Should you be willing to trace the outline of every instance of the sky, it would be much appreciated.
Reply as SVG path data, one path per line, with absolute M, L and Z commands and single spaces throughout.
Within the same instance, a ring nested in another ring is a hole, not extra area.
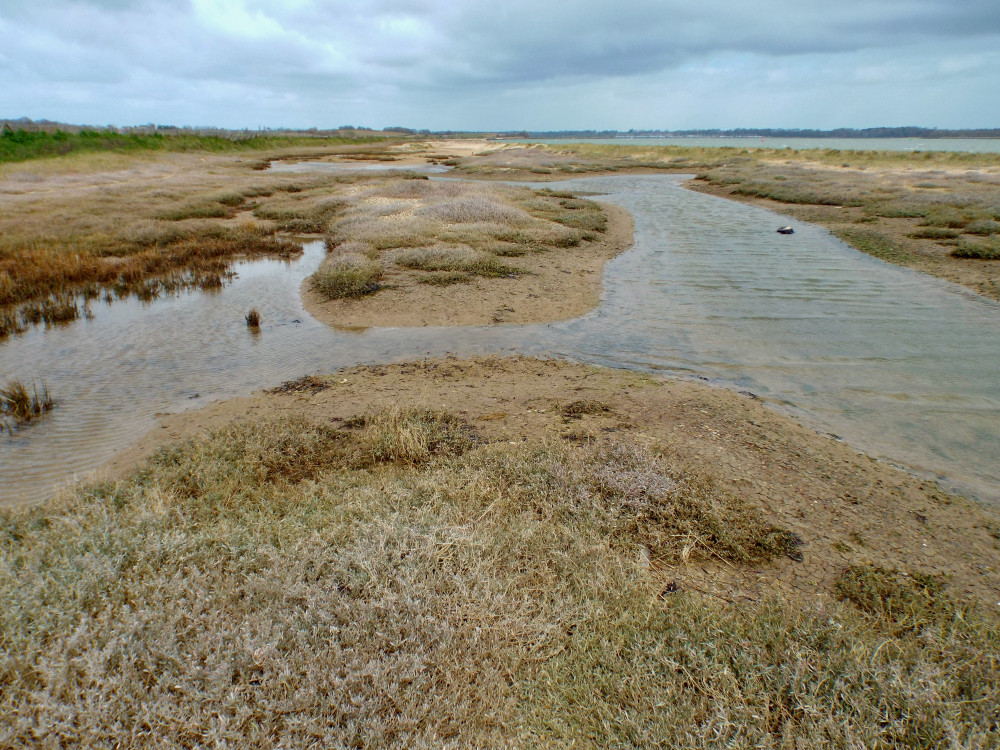
M 484 131 L 586 129 L 676 129 L 756 127 L 820 128 L 912 125 L 949 128 L 1000 127 L 1000 0 L 501 0 L 492 3 L 467 0 L 0 0 L 0 118 L 25 117 L 95 125 L 159 124 L 237 128 L 333 128 L 344 125 Z

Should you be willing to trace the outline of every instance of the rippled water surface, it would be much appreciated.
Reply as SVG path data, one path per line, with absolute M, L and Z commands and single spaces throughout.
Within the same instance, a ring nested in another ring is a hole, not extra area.
M 560 184 L 561 188 L 594 191 L 632 211 L 636 219 L 636 246 L 607 265 L 603 305 L 580 319 L 549 325 L 337 331 L 315 322 L 301 307 L 297 288 L 323 257 L 322 245 L 314 242 L 297 262 L 262 261 L 240 265 L 235 283 L 216 294 L 189 293 L 143 305 L 135 301 L 93 306 L 94 318 L 64 328 L 38 329 L 0 345 L 0 377 L 43 378 L 61 405 L 42 422 L 0 440 L 0 479 L 4 499 L 15 502 L 43 498 L 53 486 L 100 464 L 155 425 L 155 414 L 192 408 L 303 375 L 354 364 L 452 352 L 462 355 L 508 350 L 699 377 L 752 392 L 822 430 L 836 433 L 860 448 L 934 474 L 990 503 L 1000 499 L 1000 306 L 941 281 L 886 264 L 856 252 L 817 227 L 799 224 L 791 237 L 774 233 L 787 220 L 766 210 L 684 190 L 675 175 L 593 177 Z M 260 335 L 250 334 L 242 317 L 252 305 L 261 310 L 264 320 Z

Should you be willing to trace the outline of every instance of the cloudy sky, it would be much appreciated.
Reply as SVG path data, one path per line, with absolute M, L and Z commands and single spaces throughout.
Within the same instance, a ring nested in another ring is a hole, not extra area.
M 334 127 L 345 124 L 462 130 L 786 127 L 860 127 L 909 124 L 933 127 L 1000 127 L 1000 0 L 500 0 L 493 2 L 466 0 L 0 0 L 0 118 L 30 117 L 91 124 L 164 124 L 236 127 Z

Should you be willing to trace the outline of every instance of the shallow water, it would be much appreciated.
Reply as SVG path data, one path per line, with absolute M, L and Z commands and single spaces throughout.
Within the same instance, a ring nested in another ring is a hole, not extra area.
M 792 138 L 766 137 L 641 137 L 636 138 L 586 139 L 510 139 L 514 142 L 560 144 L 575 142 L 622 145 L 707 147 L 716 147 L 784 149 L 799 149 L 806 150 L 817 149 L 891 151 L 946 151 L 980 153 L 1000 153 L 1000 139 L 978 138 Z
M 946 478 L 945 483 L 994 504 L 1000 496 L 1000 306 L 945 282 L 889 265 L 852 250 L 820 228 L 797 224 L 794 236 L 774 233 L 788 219 L 758 208 L 682 189 L 677 175 L 593 177 L 560 184 L 562 189 L 598 191 L 636 217 L 636 246 L 607 265 L 602 306 L 582 318 L 548 325 L 465 328 L 375 329 L 358 332 L 331 329 L 313 320 L 302 308 L 297 288 L 323 257 L 322 244 L 313 242 L 296 262 L 267 261 L 239 264 L 233 285 L 215 293 L 192 292 L 146 304 L 133 301 L 93 306 L 94 318 L 62 328 L 37 329 L 0 345 L 0 379 L 42 377 L 61 405 L 42 422 L 0 439 L 0 497 L 13 503 L 51 495 L 53 486 L 96 467 L 155 425 L 157 413 L 185 410 L 311 373 L 357 364 L 450 353 L 465 355 L 511 350 L 701 378 L 756 394 L 823 431 L 836 433 L 861 449 Z M 250 334 L 242 317 L 252 305 L 264 315 L 261 334 Z

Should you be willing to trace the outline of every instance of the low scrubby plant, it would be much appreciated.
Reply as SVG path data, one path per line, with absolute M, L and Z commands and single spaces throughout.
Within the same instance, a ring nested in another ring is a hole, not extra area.
M 486 277 L 509 277 L 518 275 L 519 270 L 504 263 L 494 255 L 460 246 L 445 247 L 416 248 L 398 252 L 393 257 L 393 261 L 399 266 L 415 270 L 464 272 Z
M 352 253 L 338 253 L 325 259 L 317 270 L 310 278 L 311 287 L 327 299 L 355 298 L 374 293 L 380 288 L 380 281 L 384 273 L 383 265 L 379 262 L 363 255 Z
M 249 312 L 245 316 L 245 320 L 247 327 L 255 329 L 260 327 L 261 319 L 259 311 L 255 308 L 251 308 Z
M 423 275 L 418 278 L 418 282 L 424 284 L 434 286 L 449 286 L 460 283 L 468 283 L 472 280 L 472 276 L 468 273 L 444 271 L 446 272 L 434 272 Z
M 907 235 L 915 239 L 952 240 L 958 239 L 962 234 L 957 230 L 940 227 L 922 227 Z
M 988 236 L 1000 234 L 1000 222 L 990 219 L 979 219 L 969 223 L 964 227 L 963 232 L 970 234 L 984 236 Z
M 959 258 L 982 260 L 996 260 L 1000 259 L 1000 237 L 992 236 L 987 239 L 981 240 L 977 240 L 963 239 L 959 241 L 958 246 L 951 252 L 952 256 Z

